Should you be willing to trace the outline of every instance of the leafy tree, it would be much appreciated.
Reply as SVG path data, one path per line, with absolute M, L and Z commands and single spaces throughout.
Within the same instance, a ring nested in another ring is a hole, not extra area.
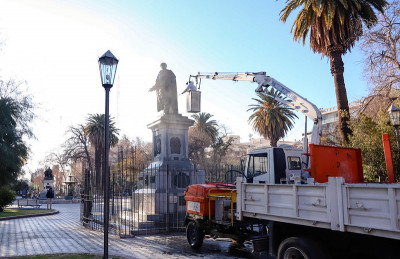
M 97 177 L 98 181 L 100 178 L 102 161 L 104 161 L 105 137 L 105 114 L 90 114 L 87 120 L 87 124 L 84 130 L 85 132 L 85 136 L 87 136 L 90 143 L 94 146 L 95 150 L 95 170 Z M 118 137 L 117 137 L 119 130 L 115 127 L 115 123 L 111 117 L 109 123 L 109 143 L 110 147 L 115 146 L 118 142 Z M 99 180 L 97 184 L 99 187 Z
M 214 116 L 209 113 L 201 112 L 202 113 L 195 114 L 190 117 L 195 118 L 195 122 L 194 127 L 196 130 L 202 131 L 208 135 L 213 142 L 218 135 L 218 123 L 214 120 L 209 120 Z
M 226 135 L 222 136 L 218 136 L 215 141 L 212 145 L 213 151 L 213 164 L 220 164 L 222 160 L 227 154 L 228 151 L 234 140 L 234 139 L 230 137 L 228 138 L 223 138 L 228 136 Z
M 204 131 L 197 130 L 195 127 L 190 127 L 188 133 L 188 139 L 189 159 L 195 164 L 203 164 L 205 158 L 205 154 L 204 150 L 212 144 L 211 139 Z
M 17 129 L 18 122 L 18 118 L 20 114 L 19 106 L 17 102 L 9 97 L 3 98 L 0 97 L 0 186 L 8 184 L 16 180 L 21 173 L 21 169 L 27 159 L 29 150 L 26 144 L 23 140 L 23 130 Z
M 13 112 L 10 115 L 18 128 L 20 134 L 29 138 L 33 138 L 35 137 L 30 126 L 30 124 L 36 117 L 34 110 L 38 105 L 34 102 L 31 95 L 27 94 L 28 88 L 25 81 L 15 81 L 14 79 L 10 79 L 6 81 L 0 80 L 0 99 L 3 99 L 11 101 L 13 107 L 9 110 Z
M 296 114 L 292 111 L 294 110 L 271 97 L 266 95 L 262 93 L 257 93 L 258 98 L 251 98 L 258 103 L 256 104 L 252 104 L 248 110 L 254 112 L 249 116 L 248 122 L 252 124 L 253 130 L 257 132 L 266 139 L 270 139 L 270 145 L 275 148 L 279 139 L 285 136 L 285 135 L 293 126 L 293 122 L 294 118 L 298 118 Z M 267 92 L 267 94 L 281 98 L 285 100 L 285 98 L 277 91 L 272 88 Z
M 349 108 L 343 73 L 344 67 L 342 56 L 354 46 L 356 40 L 358 40 L 362 34 L 362 23 L 369 27 L 377 23 L 377 18 L 373 8 L 382 13 L 387 3 L 385 0 L 370 0 L 366 1 L 344 0 L 322 0 L 318 1 L 306 0 L 287 0 L 285 8 L 281 12 L 280 19 L 285 23 L 291 12 L 300 7 L 302 8 L 298 14 L 291 30 L 294 34 L 294 40 L 298 42 L 302 40 L 304 45 L 310 31 L 310 48 L 314 51 L 330 58 L 331 72 L 334 78 L 338 110 L 344 111 L 349 115 Z M 348 136 L 352 133 L 348 125 L 349 118 L 345 117 L 339 116 L 339 127 L 342 140 L 348 142 Z
M 17 180 L 18 176 L 22 175 L 23 173 L 21 169 L 28 157 L 29 148 L 28 147 L 23 139 L 24 137 L 33 138 L 34 136 L 29 124 L 35 119 L 34 109 L 36 105 L 29 94 L 26 94 L 27 88 L 24 81 L 16 81 L 12 79 L 5 81 L 0 79 L 0 185 L 8 185 Z
M 360 148 L 362 152 L 362 157 L 364 172 L 364 179 L 371 181 L 375 181 L 375 179 L 380 178 L 383 182 L 387 177 L 386 165 L 383 147 L 382 134 L 387 133 L 390 135 L 390 141 L 392 149 L 393 160 L 395 168 L 400 168 L 400 157 L 399 150 L 396 143 L 396 138 L 394 129 L 390 122 L 390 120 L 387 112 L 382 109 L 373 120 L 363 114 L 361 114 L 356 118 L 350 121 L 350 126 L 353 132 L 352 136 L 349 137 L 349 141 L 346 146 L 354 148 Z M 397 173 L 396 177 L 399 181 L 400 177 L 399 170 L 395 170 Z
M 373 94 L 378 94 L 391 92 L 392 89 L 400 89 L 400 3 L 398 0 L 394 0 L 385 7 L 383 14 L 379 16 L 376 26 L 375 26 L 369 30 L 365 30 L 361 38 L 361 42 L 360 49 L 364 55 L 364 75 L 367 79 Z
M 18 179 L 15 183 L 13 187 L 13 190 L 16 192 L 21 192 L 24 188 L 28 189 L 29 185 L 29 183 L 27 179 Z
M 16 196 L 15 192 L 9 189 L 9 187 L 5 186 L 0 186 L 0 212 L 3 212 L 4 208 L 9 205 L 12 204 L 16 197 Z

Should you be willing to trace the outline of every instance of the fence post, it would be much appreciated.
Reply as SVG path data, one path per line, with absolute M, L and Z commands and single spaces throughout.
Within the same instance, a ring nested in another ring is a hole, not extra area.
M 194 174 L 195 182 L 193 183 L 197 184 L 198 183 L 198 179 L 196 167 L 196 165 L 195 163 L 193 169 L 194 167 Z
M 114 199 L 115 183 L 115 173 L 113 173 L 113 180 L 112 195 L 112 212 L 113 216 L 115 214 L 114 209 L 114 204 L 115 200 Z
M 169 192 L 169 166 L 167 163 L 167 173 L 166 190 L 166 194 L 167 198 L 166 205 L 167 203 L 166 216 L 166 228 L 167 234 L 170 234 L 169 223 Z
M 233 168 L 233 165 L 231 165 L 231 183 L 233 183 L 233 170 L 232 172 Z
M 84 202 L 84 223 L 89 223 L 89 218 L 91 211 L 90 212 L 90 207 L 89 203 L 90 201 L 89 184 L 90 186 L 89 177 L 89 171 L 87 168 L 85 171 L 85 185 Z M 87 227 L 87 225 L 84 226 Z

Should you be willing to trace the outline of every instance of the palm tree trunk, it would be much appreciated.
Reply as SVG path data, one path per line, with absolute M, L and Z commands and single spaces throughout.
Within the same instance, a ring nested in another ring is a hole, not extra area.
M 341 138 L 343 142 L 348 142 L 349 137 L 352 133 L 351 129 L 348 127 L 349 117 L 349 108 L 346 89 L 344 81 L 344 75 L 343 77 L 344 69 L 344 64 L 342 58 L 343 51 L 343 47 L 338 45 L 334 46 L 330 46 L 327 51 L 329 56 L 331 60 L 330 64 L 331 66 L 331 72 L 334 78 L 335 88 L 336 93 L 337 105 L 339 113 L 339 130 Z
M 271 148 L 272 147 L 277 147 L 277 145 L 278 139 L 272 138 L 270 141 Z

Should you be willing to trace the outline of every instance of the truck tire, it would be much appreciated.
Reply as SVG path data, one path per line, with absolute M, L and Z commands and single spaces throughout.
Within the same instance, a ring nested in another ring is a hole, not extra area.
M 197 249 L 201 247 L 203 243 L 204 236 L 204 232 L 198 228 L 196 222 L 194 221 L 190 221 L 187 226 L 186 229 L 186 233 L 188 242 L 191 247 Z
M 325 250 L 312 240 L 308 238 L 304 237 L 291 237 L 284 240 L 279 246 L 277 259 L 327 259 L 331 257 L 325 252 Z

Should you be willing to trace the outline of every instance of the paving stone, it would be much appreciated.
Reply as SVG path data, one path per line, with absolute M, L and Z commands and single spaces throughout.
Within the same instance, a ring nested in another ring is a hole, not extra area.
M 41 254 L 62 253 L 95 253 L 102 254 L 104 250 L 103 245 L 104 236 L 102 232 L 84 228 L 79 220 L 80 212 L 80 204 L 53 204 L 53 209 L 60 210 L 59 214 L 49 216 L 25 218 L 4 221 L 0 221 L 0 257 Z M 159 259 L 174 258 L 196 258 L 200 257 L 211 258 L 232 258 L 232 256 L 223 255 L 218 253 L 205 253 L 195 254 L 186 244 L 186 238 L 184 233 L 165 235 L 139 236 L 133 238 L 121 239 L 114 235 L 109 234 L 109 255 L 114 254 L 124 256 L 128 258 L 140 258 Z M 213 241 L 205 241 L 205 243 Z

